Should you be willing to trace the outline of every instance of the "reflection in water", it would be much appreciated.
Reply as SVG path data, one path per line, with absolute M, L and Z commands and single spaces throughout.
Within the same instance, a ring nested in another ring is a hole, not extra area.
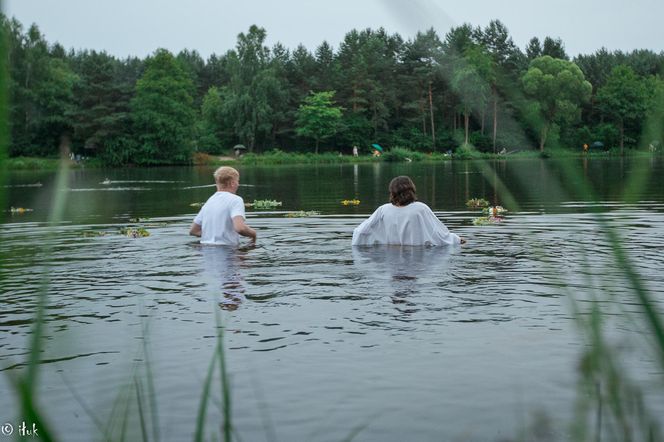
M 219 281 L 221 286 L 221 299 L 218 305 L 223 309 L 232 311 L 237 309 L 241 303 L 246 300 L 244 280 L 241 269 L 246 259 L 247 248 L 240 249 L 230 246 L 213 246 L 201 245 L 200 247 L 202 256 L 204 261 L 204 272 L 214 280 Z
M 446 247 L 398 246 L 386 245 L 384 246 L 360 247 L 353 247 L 353 258 L 355 266 L 361 270 L 365 275 L 372 275 L 378 279 L 389 278 L 393 289 L 392 302 L 397 305 L 403 305 L 405 309 L 398 309 L 403 313 L 408 314 L 416 312 L 415 304 L 409 299 L 409 295 L 421 292 L 422 286 L 425 282 L 439 277 L 449 269 L 450 258 L 453 248 Z

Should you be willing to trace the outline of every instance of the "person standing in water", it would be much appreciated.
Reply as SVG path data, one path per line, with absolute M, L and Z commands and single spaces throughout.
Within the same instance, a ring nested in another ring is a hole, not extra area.
M 235 246 L 239 245 L 239 235 L 251 238 L 252 245 L 256 240 L 256 231 L 247 225 L 245 221 L 245 208 L 243 199 L 236 194 L 240 179 L 239 172 L 232 167 L 222 166 L 215 171 L 213 175 L 216 183 L 217 192 L 208 199 L 195 218 L 190 229 L 190 235 L 200 237 L 200 244 L 221 245 L 230 245 Z
M 397 245 L 430 246 L 459 245 L 466 242 L 457 235 L 452 232 L 440 221 L 426 204 L 417 201 L 415 185 L 408 176 L 398 176 L 391 181 L 389 185 L 390 202 L 381 206 L 366 220 L 353 230 L 352 246 L 375 245 Z

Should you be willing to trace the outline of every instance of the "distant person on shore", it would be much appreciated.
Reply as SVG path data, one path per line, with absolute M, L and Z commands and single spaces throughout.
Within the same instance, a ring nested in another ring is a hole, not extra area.
M 456 245 L 466 243 L 457 235 L 450 232 L 444 224 L 440 221 L 426 204 L 417 201 L 415 185 L 408 176 L 398 176 L 389 183 L 390 202 L 381 206 L 366 220 L 353 230 L 352 246 L 375 245 L 398 245 L 431 246 Z
M 190 235 L 201 237 L 200 244 L 223 245 L 239 246 L 239 235 L 251 238 L 252 245 L 256 240 L 256 231 L 245 223 L 245 208 L 243 199 L 236 195 L 240 179 L 239 172 L 231 167 L 224 166 L 217 169 L 213 174 L 216 184 L 217 192 L 208 199 L 195 218 L 190 229 Z
M 352 152 L 354 157 L 358 157 L 358 147 L 355 145 L 354 144 Z

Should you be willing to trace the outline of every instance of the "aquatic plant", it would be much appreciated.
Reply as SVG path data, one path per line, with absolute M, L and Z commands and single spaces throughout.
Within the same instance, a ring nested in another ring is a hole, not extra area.
M 10 213 L 13 214 L 18 214 L 20 215 L 28 212 L 32 212 L 34 210 L 32 209 L 24 208 L 20 207 L 16 208 L 15 207 L 11 207 L 10 209 Z
M 320 215 L 320 212 L 316 211 L 304 211 L 300 210 L 302 211 L 290 212 L 285 216 L 289 218 L 308 217 Z
M 107 236 L 108 234 L 108 232 L 102 231 L 84 231 L 82 234 L 83 237 L 96 237 Z
M 497 216 L 508 212 L 504 207 L 500 206 L 495 206 L 493 207 L 489 207 L 482 209 L 482 212 L 490 216 L 494 216 L 495 217 Z
M 477 217 L 472 220 L 473 225 L 477 226 L 492 225 L 497 224 L 503 221 L 504 220 L 500 217 L 492 216 L 485 216 L 481 217 Z
M 470 208 L 484 208 L 489 206 L 489 202 L 485 199 L 481 198 L 472 198 L 466 202 L 466 206 Z
M 342 200 L 341 203 L 342 205 L 347 206 L 351 205 L 356 206 L 360 204 L 360 200 L 356 199 L 351 199 L 353 200 Z
M 248 204 L 249 207 L 253 207 L 255 209 L 271 209 L 282 205 L 282 202 L 274 200 L 254 200 L 253 202 Z
M 120 229 L 119 233 L 122 235 L 133 238 L 146 237 L 150 236 L 150 233 L 145 229 L 141 227 L 137 228 L 125 227 Z

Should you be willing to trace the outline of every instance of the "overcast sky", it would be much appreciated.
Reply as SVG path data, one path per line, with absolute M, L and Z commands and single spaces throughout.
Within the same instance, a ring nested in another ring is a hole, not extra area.
M 177 52 L 182 49 L 196 49 L 204 58 L 213 53 L 221 54 L 234 47 L 237 34 L 256 24 L 267 29 L 269 46 L 279 41 L 292 50 L 300 43 L 313 50 L 325 39 L 337 49 L 345 33 L 352 29 L 384 27 L 389 33 L 398 32 L 403 38 L 411 38 L 417 31 L 434 27 L 442 39 L 450 28 L 466 22 L 484 27 L 493 19 L 499 19 L 507 26 L 516 44 L 523 49 L 531 37 L 561 37 L 569 55 L 592 53 L 602 47 L 614 50 L 650 49 L 659 52 L 664 51 L 664 0 L 551 0 L 547 2 L 528 0 L 467 0 L 463 1 L 435 0 L 243 0 L 236 1 L 224 0 L 5 0 L 3 4 L 6 15 L 14 16 L 26 26 L 35 22 L 50 43 L 59 42 L 67 48 L 104 50 L 118 56 L 136 55 L 142 57 L 161 47 Z

